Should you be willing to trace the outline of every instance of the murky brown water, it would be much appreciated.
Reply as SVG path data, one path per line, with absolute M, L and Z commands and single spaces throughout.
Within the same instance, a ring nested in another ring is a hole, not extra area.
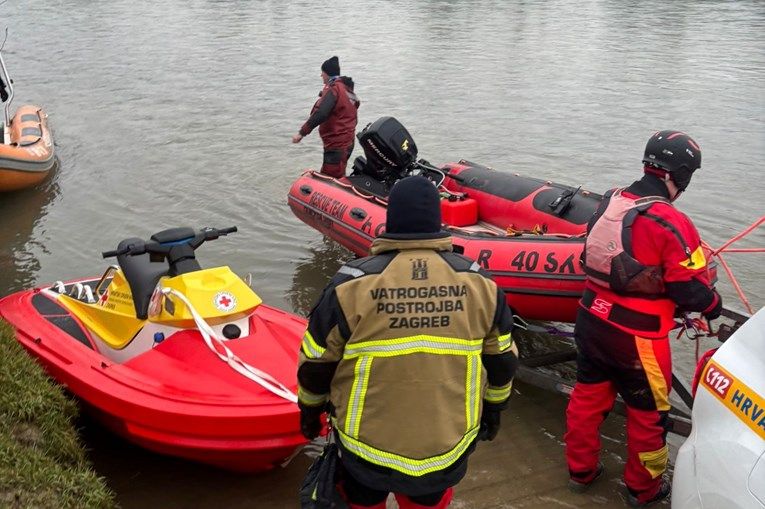
M 205 246 L 198 254 L 203 265 L 227 264 L 240 274 L 251 272 L 258 292 L 270 303 L 304 313 L 348 253 L 296 220 L 286 205 L 286 190 L 302 168 L 320 163 L 320 142 L 315 134 L 297 146 L 290 143 L 320 87 L 319 65 L 328 55 L 339 54 L 343 70 L 358 82 L 361 126 L 385 114 L 397 116 L 414 135 L 422 156 L 436 163 L 466 158 L 499 168 L 601 190 L 629 182 L 639 173 L 643 144 L 653 130 L 674 127 L 691 133 L 704 149 L 704 166 L 678 205 L 693 217 L 706 240 L 717 246 L 763 213 L 765 139 L 765 5 L 761 1 L 574 1 L 356 1 L 326 2 L 222 1 L 108 2 L 8 0 L 0 5 L 0 27 L 10 28 L 4 57 L 16 84 L 16 105 L 31 102 L 43 105 L 49 114 L 62 166 L 54 178 L 33 191 L 0 196 L 0 295 L 42 282 L 100 273 L 105 265 L 99 254 L 127 236 L 145 236 L 170 226 L 239 226 L 239 234 Z M 237 478 L 145 453 L 90 431 L 98 467 L 107 476 L 125 506 L 269 507 L 292 506 L 293 488 L 305 463 L 257 480 Z M 561 474 L 560 430 L 546 432 L 532 408 L 562 406 L 557 396 L 516 394 L 512 424 L 531 448 L 555 452 L 544 467 L 525 452 L 516 458 L 523 472 Z M 765 304 L 765 265 L 761 255 L 731 255 L 729 261 L 756 307 Z M 688 375 L 693 355 L 688 344 L 675 343 L 679 370 Z M 747 245 L 765 245 L 763 229 Z M 474 469 L 493 470 L 489 460 Z M 732 298 L 730 286 L 722 285 L 725 297 Z M 562 426 L 561 413 L 550 419 Z

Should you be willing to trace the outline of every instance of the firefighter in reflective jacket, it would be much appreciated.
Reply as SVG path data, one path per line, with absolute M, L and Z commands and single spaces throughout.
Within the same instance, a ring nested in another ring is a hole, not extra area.
M 567 411 L 566 455 L 570 474 L 569 487 L 580 492 L 602 474 L 603 466 L 599 461 L 599 427 L 613 405 L 617 392 L 627 405 L 627 432 L 628 454 L 624 475 L 629 501 L 633 506 L 643 506 L 664 498 L 670 493 L 670 484 L 662 475 L 666 470 L 668 451 L 665 439 L 672 371 L 668 334 L 673 326 L 676 311 L 701 312 L 708 320 L 720 316 L 722 303 L 707 276 L 707 265 L 698 233 L 690 219 L 673 207 L 672 202 L 686 189 L 693 173 L 701 165 L 701 153 L 697 144 L 686 134 L 674 130 L 654 133 L 647 143 L 644 159 L 644 176 L 626 188 L 609 192 L 590 221 L 584 255 L 584 263 L 587 280 L 576 321 L 575 336 L 578 350 L 577 379 Z
M 372 242 L 371 256 L 347 263 L 334 276 L 311 313 L 301 349 L 298 374 L 302 432 L 313 439 L 321 430 L 320 416 L 328 406 L 341 453 L 342 489 L 352 508 L 384 508 L 389 491 L 395 493 L 400 508 L 448 507 L 453 488 L 466 474 L 467 460 L 477 440 L 492 440 L 498 431 L 501 411 L 506 407 L 517 362 L 517 348 L 512 339 L 513 317 L 502 292 L 474 261 L 452 252 L 451 236 L 441 230 L 439 195 L 434 185 L 425 177 L 415 176 L 400 180 L 390 192 L 385 233 Z
M 324 147 L 323 163 L 320 172 L 336 178 L 344 177 L 347 163 L 353 150 L 355 137 L 355 128 L 357 124 L 357 112 L 360 102 L 354 91 L 354 81 L 349 77 L 340 75 L 339 57 L 333 56 L 321 65 L 321 75 L 324 85 L 308 119 L 292 139 L 293 143 L 298 143 L 318 126 Z

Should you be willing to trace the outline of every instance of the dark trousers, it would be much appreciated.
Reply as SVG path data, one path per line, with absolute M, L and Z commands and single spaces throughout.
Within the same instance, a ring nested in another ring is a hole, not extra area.
M 342 484 L 344 492 L 348 502 L 354 507 L 375 507 L 379 506 L 384 507 L 385 501 L 389 495 L 389 491 L 382 491 L 371 488 L 363 484 L 352 476 L 346 469 L 342 469 Z M 433 507 L 446 507 L 451 499 L 451 488 L 429 494 L 413 496 L 406 496 L 397 493 L 396 497 L 399 503 L 399 507 L 414 507 L 412 503 L 418 506 Z M 445 495 L 449 495 L 449 500 L 445 500 Z
M 575 336 L 578 350 L 577 365 L 577 380 L 567 409 L 566 456 L 571 478 L 586 482 L 593 477 L 599 460 L 600 444 L 599 427 L 613 406 L 617 394 L 621 395 L 627 407 L 627 460 L 623 479 L 629 490 L 640 499 L 649 499 L 659 489 L 668 458 L 666 439 L 671 383 L 671 355 L 668 338 L 647 339 L 624 332 L 580 309 L 576 321 Z
M 354 142 L 351 142 L 350 146 L 338 148 L 339 147 L 324 147 L 323 162 L 320 172 L 335 178 L 340 178 L 344 177 L 348 159 L 349 159 L 354 147 Z

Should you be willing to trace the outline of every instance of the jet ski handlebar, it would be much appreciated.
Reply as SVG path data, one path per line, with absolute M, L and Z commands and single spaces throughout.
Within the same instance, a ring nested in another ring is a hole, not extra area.
M 151 240 L 147 241 L 137 240 L 115 250 L 106 251 L 102 252 L 103 258 L 115 257 L 125 255 L 133 256 L 148 253 L 152 254 L 167 255 L 172 247 L 181 244 L 186 244 L 193 249 L 197 248 L 206 241 L 218 239 L 220 237 L 238 231 L 236 226 L 218 229 L 209 227 L 203 228 L 196 232 L 189 228 L 175 228 L 162 231 L 152 235 Z

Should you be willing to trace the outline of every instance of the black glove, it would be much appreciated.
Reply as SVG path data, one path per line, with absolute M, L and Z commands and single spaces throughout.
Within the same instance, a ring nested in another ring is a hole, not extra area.
M 722 298 L 715 291 L 715 297 L 717 301 L 715 306 L 711 309 L 701 314 L 709 321 L 716 319 L 721 315 L 722 311 Z
M 321 416 L 324 412 L 324 406 L 313 407 L 299 404 L 300 410 L 300 424 L 301 434 L 307 439 L 311 440 L 317 437 L 320 433 L 323 427 L 321 420 Z
M 484 408 L 481 417 L 479 432 L 477 438 L 482 441 L 492 441 L 496 436 L 500 427 L 500 416 L 501 412 L 498 410 Z

